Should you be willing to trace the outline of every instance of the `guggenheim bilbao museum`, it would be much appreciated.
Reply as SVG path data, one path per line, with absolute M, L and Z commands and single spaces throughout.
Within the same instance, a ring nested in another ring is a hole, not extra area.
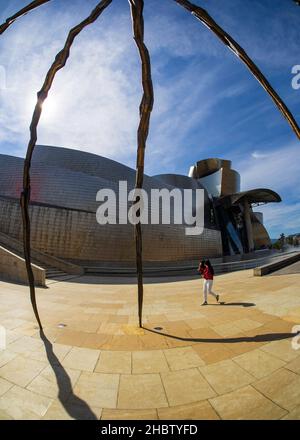
M 79 265 L 86 268 L 106 265 L 117 266 L 135 265 L 135 253 L 134 230 L 132 223 L 99 225 L 95 216 L 100 203 L 96 201 L 96 194 L 102 188 L 109 188 L 118 191 L 119 181 L 127 181 L 128 190 L 135 188 L 135 170 L 113 160 L 93 154 L 67 148 L 44 146 L 36 146 L 31 169 L 31 200 L 30 209 L 32 249 Z M 204 229 L 201 235 L 185 235 L 185 224 L 143 224 L 143 258 L 146 265 L 172 264 L 195 260 L 247 253 L 268 247 L 271 243 L 269 236 L 263 224 L 262 214 L 253 210 L 258 205 L 271 202 L 281 202 L 280 196 L 272 190 L 263 188 L 240 192 L 240 174 L 232 169 L 230 160 L 212 158 L 199 161 L 191 167 L 188 176 L 175 174 L 145 175 L 144 188 L 147 192 L 153 189 L 204 189 Z M 22 187 L 23 159 L 7 155 L 0 155 L 0 236 L 16 241 L 22 241 L 22 225 L 19 199 Z

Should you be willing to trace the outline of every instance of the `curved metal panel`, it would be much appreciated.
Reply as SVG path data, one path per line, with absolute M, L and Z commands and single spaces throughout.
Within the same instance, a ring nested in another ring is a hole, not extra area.
M 32 232 L 32 247 L 55 256 L 75 261 L 84 261 L 90 264 L 112 261 L 116 263 L 134 262 L 135 256 L 132 225 L 99 225 L 96 220 L 96 211 L 99 205 L 96 201 L 96 193 L 103 188 L 114 189 L 118 195 L 118 180 L 128 181 L 128 190 L 133 189 L 135 174 L 133 170 L 114 161 L 84 152 L 64 148 L 39 146 L 36 150 L 31 171 L 32 192 L 31 196 L 30 213 Z M 221 234 L 209 220 L 210 204 L 208 196 L 205 191 L 205 228 L 202 235 L 190 237 L 185 234 L 185 224 L 155 225 L 143 225 L 145 262 L 164 261 L 179 261 L 218 256 L 222 254 Z M 20 240 L 22 236 L 21 218 L 18 198 L 22 187 L 22 175 L 23 159 L 10 156 L 1 156 L 0 165 L 0 230 Z M 187 187 L 202 187 L 199 183 L 185 176 L 170 175 L 164 178 L 146 176 L 144 188 L 149 193 L 152 188 L 178 188 L 182 191 Z M 153 208 L 150 203 L 148 212 L 152 212 Z

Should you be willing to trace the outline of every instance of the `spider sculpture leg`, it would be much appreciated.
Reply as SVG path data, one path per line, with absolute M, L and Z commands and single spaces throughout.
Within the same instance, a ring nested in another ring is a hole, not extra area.
M 34 279 L 31 267 L 30 244 L 30 227 L 28 207 L 30 199 L 30 168 L 32 156 L 37 139 L 37 128 L 42 110 L 42 105 L 47 97 L 57 71 L 63 68 L 69 56 L 71 46 L 77 35 L 88 25 L 95 21 L 113 0 L 102 0 L 94 9 L 88 17 L 70 31 L 63 49 L 57 55 L 54 62 L 49 70 L 42 88 L 38 94 L 37 103 L 33 115 L 30 127 L 30 139 L 24 164 L 23 179 L 23 191 L 20 198 L 23 224 L 24 251 L 30 289 L 31 300 L 34 312 L 41 329 L 42 327 L 38 313 L 35 295 Z M 140 122 L 138 130 L 137 168 L 136 175 L 136 189 L 142 188 L 144 171 L 144 157 L 151 113 L 153 105 L 153 92 L 149 54 L 144 42 L 143 29 L 143 0 L 129 0 L 132 16 L 134 38 L 138 48 L 142 63 L 142 80 L 144 93 L 140 108 Z M 296 135 L 300 140 L 300 129 L 292 114 L 266 78 L 240 45 L 214 21 L 212 17 L 202 8 L 193 4 L 187 0 L 173 0 L 185 8 L 204 24 L 244 63 L 271 97 L 283 115 L 288 121 Z M 138 294 L 139 324 L 142 325 L 143 286 L 142 263 L 142 242 L 141 225 L 139 222 L 135 227 L 137 272 L 138 278 Z M 35 0 L 7 19 L 0 27 L 0 35 L 19 18 L 36 8 L 51 0 Z
M 32 156 L 37 139 L 37 129 L 42 111 L 42 106 L 47 97 L 52 85 L 57 72 L 64 67 L 70 54 L 70 49 L 77 35 L 87 26 L 93 23 L 113 0 L 102 0 L 93 10 L 89 16 L 79 24 L 70 30 L 63 49 L 57 54 L 55 60 L 49 70 L 41 90 L 38 92 L 38 96 L 30 127 L 30 138 L 24 163 L 23 178 L 23 191 L 21 195 L 21 204 L 23 227 L 24 253 L 29 284 L 31 301 L 35 316 L 39 325 L 42 330 L 42 326 L 38 312 L 36 300 L 34 280 L 33 272 L 31 266 L 30 237 L 29 203 L 30 199 L 30 169 Z
M 5 32 L 8 27 L 12 24 L 19 18 L 23 16 L 32 10 L 37 8 L 42 5 L 52 0 L 35 0 L 20 10 L 12 16 L 6 19 L 4 23 L 0 25 L 0 35 Z
M 294 117 L 286 105 L 260 70 L 247 54 L 243 48 L 226 32 L 222 29 L 206 11 L 202 8 L 193 4 L 187 0 L 173 0 L 190 12 L 216 35 L 249 69 L 254 76 L 271 97 L 275 104 L 283 115 L 286 118 L 296 135 L 300 139 L 300 129 Z
M 140 121 L 138 129 L 137 138 L 138 147 L 137 150 L 136 175 L 136 189 L 141 189 L 143 185 L 144 169 L 144 162 L 146 143 L 149 129 L 150 117 L 153 106 L 154 98 L 152 81 L 151 76 L 151 66 L 149 54 L 147 48 L 144 43 L 144 31 L 143 8 L 144 4 L 143 0 L 129 0 L 133 26 L 134 39 L 138 49 L 142 64 L 142 75 L 143 95 L 140 107 Z M 143 288 L 143 275 L 142 252 L 142 237 L 141 224 L 139 221 L 135 226 L 136 254 L 136 261 L 138 284 L 138 304 L 139 326 L 142 327 Z

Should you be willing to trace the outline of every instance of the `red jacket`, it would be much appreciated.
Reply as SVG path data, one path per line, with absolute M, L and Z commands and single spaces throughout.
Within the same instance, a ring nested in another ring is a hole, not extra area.
M 199 269 L 200 272 L 204 279 L 209 280 L 213 280 L 213 275 L 207 266 L 206 265 L 204 269 Z

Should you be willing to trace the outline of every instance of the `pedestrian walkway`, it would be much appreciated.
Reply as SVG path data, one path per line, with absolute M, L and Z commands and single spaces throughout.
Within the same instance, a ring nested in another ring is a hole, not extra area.
M 113 279 L 85 276 L 51 284 L 45 289 L 37 289 L 37 298 L 41 319 L 44 325 L 44 334 L 40 335 L 31 309 L 28 287 L 0 281 L 0 323 L 7 331 L 7 348 L 0 351 L 0 419 L 235 419 L 277 419 L 300 418 L 300 349 L 296 350 L 295 326 L 300 324 L 300 273 L 279 276 L 253 277 L 251 270 L 215 276 L 214 289 L 221 294 L 221 305 L 209 297 L 210 305 L 202 308 L 202 280 L 198 278 L 176 280 L 154 279 L 145 284 L 143 330 L 137 327 L 137 289 L 133 279 Z

